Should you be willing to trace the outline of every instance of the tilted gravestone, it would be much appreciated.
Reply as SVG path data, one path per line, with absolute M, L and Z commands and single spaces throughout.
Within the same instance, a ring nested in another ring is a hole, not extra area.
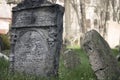
M 109 46 L 108 44 L 97 31 L 93 30 L 92 30 L 88 32 L 87 32 L 83 38 L 82 41 L 82 47 L 87 53 L 88 54 L 90 63 L 93 70 L 96 75 L 98 80 L 119 80 L 120 78 L 120 70 L 119 65 L 118 65 L 116 60 L 114 56 L 113 58 L 112 51 Z
M 24 0 L 24 1 L 13 8 L 13 17 L 11 31 L 11 43 L 10 62 L 10 71 L 13 71 L 25 73 L 36 75 L 45 76 L 56 76 L 58 73 L 59 55 L 60 48 L 62 43 L 63 22 L 63 18 L 64 8 L 61 6 L 57 4 L 53 4 L 45 0 Z

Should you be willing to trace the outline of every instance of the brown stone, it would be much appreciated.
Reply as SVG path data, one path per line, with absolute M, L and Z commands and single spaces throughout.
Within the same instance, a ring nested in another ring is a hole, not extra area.
M 116 57 L 113 57 L 111 48 L 110 48 L 108 44 L 98 32 L 94 30 L 92 30 L 88 32 L 84 35 L 82 42 L 82 47 L 86 52 L 89 58 L 89 61 L 93 70 L 96 75 L 98 80 L 120 80 L 120 69 L 115 58 Z

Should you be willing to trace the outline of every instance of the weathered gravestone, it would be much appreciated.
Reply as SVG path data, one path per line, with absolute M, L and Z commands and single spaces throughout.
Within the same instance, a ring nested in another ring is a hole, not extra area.
M 120 80 L 120 68 L 119 68 L 116 60 L 115 57 L 112 56 L 112 52 L 108 44 L 101 36 L 97 31 L 93 30 L 92 30 L 88 32 L 87 32 L 83 38 L 82 41 L 82 47 L 87 53 L 88 54 L 90 63 L 93 70 L 96 75 L 98 80 Z
M 66 49 L 66 44 L 62 44 L 61 47 L 60 53 L 63 54 Z
M 53 4 L 45 0 L 24 0 L 24 1 L 13 8 L 13 18 L 11 30 L 11 44 L 10 63 L 10 70 L 29 74 L 44 76 L 56 76 L 58 73 L 59 55 L 60 48 L 62 43 L 63 22 L 63 17 L 64 9 L 62 6 L 55 4 Z
M 66 44 L 62 44 L 60 53 L 61 53 L 63 61 L 64 61 L 64 66 L 69 69 L 72 69 L 76 67 L 80 64 L 80 58 L 78 53 L 77 53 L 72 49 L 67 49 L 67 48 Z
M 64 65 L 66 68 L 71 69 L 72 69 L 76 67 L 80 64 L 80 58 L 78 53 L 77 53 L 72 49 L 66 49 L 62 55 L 63 55 Z

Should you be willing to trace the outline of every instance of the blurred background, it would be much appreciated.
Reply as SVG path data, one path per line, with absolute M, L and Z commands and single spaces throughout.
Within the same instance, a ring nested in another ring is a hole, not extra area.
M 52 2 L 52 3 L 56 3 L 61 5 L 65 7 L 64 24 L 63 43 L 69 45 L 79 45 L 80 43 L 80 38 L 83 34 L 92 29 L 94 29 L 98 31 L 104 38 L 109 44 L 111 48 L 114 48 L 120 44 L 120 0 L 48 0 Z M 11 26 L 12 16 L 12 8 L 22 1 L 24 0 L 0 0 L 0 34 L 5 34 L 9 35 L 9 31 Z
M 56 3 L 61 5 L 65 7 L 64 21 L 63 44 L 65 45 L 62 45 L 59 69 L 59 79 L 60 80 L 96 80 L 96 77 L 94 73 L 91 68 L 88 58 L 85 52 L 81 49 L 80 48 L 81 37 L 82 37 L 84 33 L 93 29 L 97 30 L 103 37 L 108 43 L 112 49 L 113 54 L 114 58 L 119 61 L 119 65 L 120 63 L 120 0 L 48 0 L 52 3 Z M 24 0 L 0 0 L 0 80 L 49 80 L 47 79 L 39 79 L 35 77 L 37 76 L 32 76 L 21 74 L 17 74 L 13 76 L 8 75 L 9 71 L 9 58 L 8 58 L 10 51 L 9 53 L 10 47 L 10 34 L 12 18 L 12 8 L 22 1 Z M 51 80 L 58 80 L 58 79 L 48 79 Z M 2 59 L 3 56 L 6 60 Z

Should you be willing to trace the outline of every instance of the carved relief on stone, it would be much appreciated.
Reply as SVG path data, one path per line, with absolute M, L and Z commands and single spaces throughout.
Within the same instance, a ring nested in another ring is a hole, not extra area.
M 41 76 L 56 76 L 58 75 L 59 53 L 62 41 L 63 23 L 63 15 L 64 9 L 62 6 L 55 4 L 50 4 L 45 0 L 26 0 L 21 3 L 16 6 L 18 7 L 13 8 L 13 12 L 12 31 L 15 29 L 15 34 L 17 34 L 17 37 L 16 42 L 13 42 L 12 40 L 16 39 L 11 35 L 11 42 L 13 43 L 11 49 L 11 53 L 10 55 L 12 56 L 11 61 L 15 61 L 10 63 L 12 69 L 11 70 L 20 72 L 25 73 Z
M 41 71 L 39 73 L 43 74 L 46 67 L 45 66 L 46 55 L 48 54 L 48 49 L 47 45 L 46 40 L 44 37 L 42 32 L 39 32 L 32 30 L 28 31 L 20 32 L 24 34 L 22 35 L 20 35 L 20 37 L 18 41 L 15 46 L 15 69 L 20 69 L 18 70 L 22 72 L 26 71 L 28 73 L 33 73 L 37 74 L 37 71 Z M 40 63 L 42 64 L 39 64 Z
M 50 27 L 48 32 L 49 38 L 48 36 L 48 41 L 49 47 L 53 47 L 55 44 L 57 40 L 57 35 L 58 37 L 57 33 L 58 35 L 57 30 L 55 27 L 57 26 L 53 27 Z
M 14 56 L 15 58 L 14 53 L 14 47 L 16 43 L 18 36 L 18 32 L 17 34 L 16 29 L 12 29 L 14 30 L 11 30 L 11 35 L 10 33 L 11 36 L 10 41 L 12 42 L 10 42 L 12 49 L 11 47 L 11 52 L 9 53 L 11 53 L 9 57 L 10 65 L 10 71 L 13 72 L 14 72 L 14 60 L 15 62 Z

